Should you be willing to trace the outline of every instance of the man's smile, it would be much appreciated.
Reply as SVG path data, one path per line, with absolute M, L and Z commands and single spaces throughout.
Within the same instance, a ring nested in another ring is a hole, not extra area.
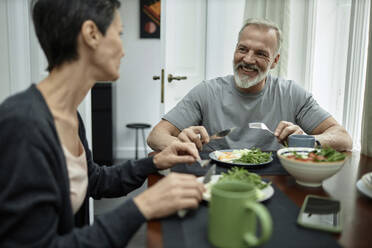
M 256 76 L 260 71 L 257 67 L 257 66 L 249 64 L 243 63 L 239 63 L 237 67 L 239 72 L 250 77 Z

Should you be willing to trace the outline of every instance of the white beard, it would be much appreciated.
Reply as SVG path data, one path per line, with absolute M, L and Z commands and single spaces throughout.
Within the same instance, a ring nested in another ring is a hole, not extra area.
M 234 75 L 235 82 L 238 87 L 246 89 L 256 85 L 264 79 L 268 74 L 270 66 L 268 66 L 266 71 L 262 72 L 257 66 L 252 66 L 255 68 L 254 69 L 258 70 L 258 75 L 252 79 L 251 80 L 249 76 L 246 76 L 248 75 L 240 77 L 238 72 L 238 68 L 241 64 L 245 64 L 241 62 L 236 65 L 233 65 Z

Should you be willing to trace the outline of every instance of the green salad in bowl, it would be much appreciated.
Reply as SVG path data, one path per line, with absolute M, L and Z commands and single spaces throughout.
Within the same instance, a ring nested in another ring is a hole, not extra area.
M 236 181 L 253 184 L 256 189 L 256 196 L 258 201 L 264 201 L 270 198 L 274 194 L 274 190 L 272 186 L 271 187 L 271 182 L 267 182 L 263 181 L 261 177 L 258 174 L 249 172 L 249 171 L 241 167 L 233 167 L 225 173 L 221 173 L 221 175 L 213 175 L 211 181 L 205 185 L 207 191 L 203 195 L 203 200 L 209 201 L 211 196 L 211 189 L 213 185 L 219 182 L 230 181 Z M 203 176 L 197 179 L 202 183 Z
M 313 187 L 317 187 L 321 186 L 323 181 L 329 178 L 338 172 L 343 166 L 349 157 L 348 153 L 342 153 L 328 147 L 321 148 L 291 147 L 283 148 L 277 151 L 277 155 L 282 165 L 287 171 L 290 174 L 295 178 L 297 183 L 304 186 Z

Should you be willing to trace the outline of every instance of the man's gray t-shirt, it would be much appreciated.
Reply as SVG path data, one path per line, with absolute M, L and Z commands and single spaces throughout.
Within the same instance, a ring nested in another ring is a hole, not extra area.
M 258 93 L 244 93 L 238 90 L 235 85 L 234 77 L 230 75 L 225 77 L 220 77 L 210 80 L 204 81 L 195 87 L 170 111 L 162 118 L 168 121 L 181 130 L 190 126 L 196 126 L 200 125 L 204 126 L 210 135 L 222 130 L 233 127 L 238 127 L 232 133 L 223 140 L 224 147 L 214 147 L 219 149 L 224 148 L 241 149 L 243 148 L 258 147 L 265 150 L 278 150 L 280 146 L 276 138 L 269 132 L 262 130 L 249 128 L 247 123 L 254 122 L 264 122 L 273 132 L 281 120 L 288 121 L 299 125 L 307 134 L 311 134 L 313 129 L 317 127 L 320 123 L 331 115 L 320 107 L 311 94 L 303 89 L 293 81 L 278 78 L 268 75 L 264 88 Z

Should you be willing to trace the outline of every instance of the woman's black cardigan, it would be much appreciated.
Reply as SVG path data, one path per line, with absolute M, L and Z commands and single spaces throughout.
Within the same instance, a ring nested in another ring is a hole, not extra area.
M 142 185 L 148 175 L 157 171 L 151 158 L 127 162 L 119 165 L 109 166 L 99 166 L 94 163 L 86 138 L 83 122 L 79 115 L 79 135 L 86 152 L 89 182 L 86 199 L 77 214 L 73 215 L 69 192 L 69 182 L 64 154 L 57 133 L 52 115 L 42 95 L 34 84 L 26 90 L 10 97 L 0 105 L 0 247 L 124 247 L 136 231 L 146 220 L 132 200 L 128 200 L 112 211 L 97 217 L 93 225 L 88 226 L 89 214 L 88 198 L 114 197 L 123 196 Z

